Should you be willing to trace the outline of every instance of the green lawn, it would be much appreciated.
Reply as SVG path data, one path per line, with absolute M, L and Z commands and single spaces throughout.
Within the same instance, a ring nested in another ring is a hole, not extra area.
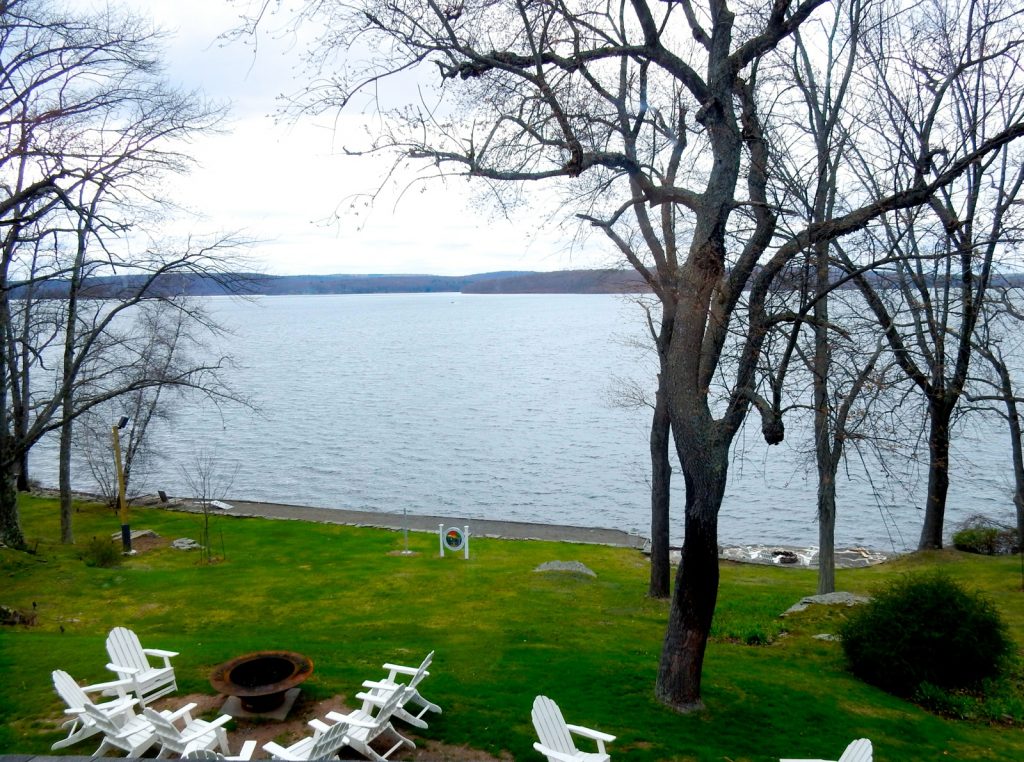
M 227 559 L 212 565 L 198 564 L 198 554 L 163 548 L 141 554 L 112 569 L 89 567 L 79 558 L 88 538 L 118 532 L 117 516 L 105 507 L 83 505 L 75 516 L 76 547 L 59 546 L 57 506 L 52 500 L 24 498 L 22 508 L 25 533 L 36 555 L 0 550 L 0 605 L 38 612 L 38 626 L 0 629 L 0 753 L 44 753 L 61 734 L 57 726 L 62 707 L 52 688 L 50 672 L 58 667 L 87 682 L 106 680 L 104 640 L 109 628 L 121 624 L 137 631 L 147 646 L 175 650 L 180 693 L 215 693 L 206 679 L 213 665 L 258 648 L 296 650 L 314 659 L 315 673 L 303 688 L 309 698 L 352 697 L 364 679 L 377 678 L 385 660 L 415 664 L 432 648 L 437 654 L 422 693 L 445 709 L 417 736 L 538 761 L 529 711 L 535 694 L 544 693 L 560 704 L 569 721 L 614 733 L 613 758 L 636 760 L 777 760 L 780 756 L 837 758 L 848 741 L 863 735 L 873 739 L 876 760 L 1024 760 L 1024 730 L 943 719 L 861 683 L 845 670 L 840 645 L 811 637 L 833 630 L 843 611 L 815 611 L 784 620 L 777 615 L 816 588 L 814 571 L 723 563 L 718 609 L 704 673 L 705 711 L 682 717 L 653 700 L 653 687 L 668 605 L 646 598 L 648 562 L 636 551 L 596 546 L 473 538 L 473 558 L 438 558 L 436 535 L 410 534 L 411 558 L 388 554 L 403 548 L 401 533 L 288 521 L 218 518 L 211 531 Z M 838 572 L 838 589 L 861 593 L 908 569 L 940 565 L 971 588 L 980 588 L 999 605 L 1018 643 L 1024 646 L 1024 609 L 1019 560 L 945 553 L 915 555 L 876 568 Z M 165 538 L 198 537 L 199 521 L 194 515 L 142 509 L 132 511 L 132 527 L 152 529 Z M 596 578 L 531 571 L 549 560 L 579 560 L 598 573 Z M 66 753 L 89 754 L 96 745 L 88 740 Z

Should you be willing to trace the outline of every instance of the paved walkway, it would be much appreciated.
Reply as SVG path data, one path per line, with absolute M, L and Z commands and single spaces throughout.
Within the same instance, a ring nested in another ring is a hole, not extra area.
M 445 517 L 383 513 L 235 500 L 227 500 L 230 509 L 217 511 L 220 515 L 243 516 L 275 519 L 296 520 L 398 530 L 406 528 L 412 531 L 437 532 L 439 524 L 470 527 L 471 536 L 492 538 L 541 540 L 609 545 L 641 549 L 647 538 L 619 530 L 609 529 L 487 520 L 451 514 Z M 164 505 L 157 503 L 158 507 L 189 511 L 199 511 L 189 503 L 175 503 Z
M 645 536 L 612 529 L 479 519 L 456 515 L 438 516 L 408 515 L 258 502 L 242 500 L 229 500 L 227 510 L 216 509 L 219 515 L 305 521 L 397 530 L 407 528 L 411 531 L 436 532 L 441 524 L 447 526 L 470 527 L 471 536 L 493 538 L 535 540 L 607 545 L 647 550 L 649 543 Z M 720 557 L 725 560 L 774 565 L 791 565 L 796 568 L 817 566 L 817 550 L 775 545 L 720 547 Z M 835 562 L 838 568 L 862 567 L 884 562 L 892 555 L 859 548 L 836 549 Z M 198 512 L 199 508 L 190 502 L 175 502 L 170 504 L 154 503 L 159 507 L 175 510 Z M 780 564 L 776 556 L 782 550 L 789 551 L 790 561 Z M 672 555 L 672 563 L 680 562 L 677 549 Z

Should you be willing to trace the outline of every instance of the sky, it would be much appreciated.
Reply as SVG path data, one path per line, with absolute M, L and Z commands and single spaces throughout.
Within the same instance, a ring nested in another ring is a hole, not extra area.
M 199 165 L 189 176 L 170 179 L 165 191 L 197 216 L 179 218 L 174 233 L 204 234 L 237 233 L 257 242 L 249 251 L 254 268 L 273 274 L 386 273 L 427 273 L 453 275 L 504 270 L 553 270 L 606 265 L 610 255 L 592 245 L 589 250 L 573 245 L 574 229 L 521 216 L 511 221 L 471 208 L 472 199 L 485 189 L 460 179 L 413 190 L 399 199 L 392 193 L 368 207 L 352 198 L 377 188 L 390 162 L 341 155 L 341 146 L 352 143 L 367 116 L 352 114 L 330 123 L 273 119 L 279 96 L 298 87 L 300 68 L 295 42 L 263 35 L 257 52 L 240 43 L 226 43 L 218 37 L 237 24 L 239 9 L 226 0 L 112 0 L 150 18 L 168 34 L 165 60 L 168 80 L 186 90 L 200 89 L 211 100 L 231 103 L 227 134 L 204 136 L 188 147 Z M 85 6 L 99 0 L 71 0 Z

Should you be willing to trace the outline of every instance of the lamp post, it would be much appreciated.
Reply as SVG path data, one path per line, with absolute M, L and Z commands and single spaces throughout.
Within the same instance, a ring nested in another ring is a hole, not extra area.
M 127 505 L 125 495 L 125 485 L 120 444 L 119 432 L 128 424 L 129 420 L 128 416 L 122 416 L 118 422 L 112 426 L 112 438 L 114 451 L 118 493 L 117 497 L 121 528 L 123 551 L 126 555 L 132 553 L 131 538 Z

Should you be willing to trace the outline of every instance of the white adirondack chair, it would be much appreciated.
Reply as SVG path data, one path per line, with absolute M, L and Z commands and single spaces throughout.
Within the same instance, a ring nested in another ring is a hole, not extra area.
M 109 717 L 93 705 L 87 704 L 82 709 L 104 736 L 102 743 L 92 756 L 97 757 L 103 756 L 109 749 L 120 749 L 130 757 L 141 757 L 157 740 L 156 733 L 151 723 L 143 717 L 134 714 L 120 723 Z M 133 706 L 138 703 L 138 699 L 130 699 Z
M 143 711 L 143 716 L 152 723 L 161 747 L 157 757 L 162 758 L 168 756 L 182 757 L 188 744 L 193 744 L 208 749 L 219 748 L 224 754 L 228 754 L 228 744 L 226 732 L 223 726 L 232 720 L 231 715 L 223 715 L 212 721 L 192 718 L 191 712 L 197 705 L 191 702 L 174 713 L 175 720 L 181 723 L 181 729 L 168 717 L 147 707 Z
M 419 728 L 427 728 L 427 723 L 422 718 L 427 711 L 442 712 L 439 706 L 423 698 L 416 686 L 429 674 L 428 669 L 435 654 L 432 650 L 418 667 L 409 667 L 388 663 L 384 664 L 383 668 L 389 671 L 388 676 L 381 681 L 363 681 L 362 686 L 370 690 L 366 693 L 359 693 L 356 697 L 364 701 L 363 710 L 368 711 L 367 700 L 380 706 L 400 685 L 399 676 L 410 676 L 409 682 L 404 684 L 406 690 L 402 702 L 395 711 L 393 716 Z M 419 707 L 418 713 L 414 714 L 407 709 L 408 706 Z
M 534 702 L 531 717 L 539 739 L 533 746 L 551 762 L 608 762 L 610 755 L 606 750 L 605 744 L 615 740 L 615 736 L 581 726 L 566 724 L 558 705 L 547 696 L 537 696 Z M 584 752 L 577 749 L 572 737 L 574 734 L 597 742 L 598 753 Z
M 100 732 L 91 718 L 84 710 L 85 704 L 90 704 L 116 721 L 122 721 L 134 715 L 132 708 L 133 701 L 126 696 L 126 691 L 130 686 L 130 682 L 121 680 L 85 686 L 80 686 L 66 671 L 56 670 L 51 673 L 55 690 L 67 706 L 64 713 L 72 716 L 61 725 L 68 730 L 68 736 L 52 745 L 51 750 L 65 748 Z M 89 697 L 88 693 L 100 693 L 111 690 L 117 692 L 117 699 L 96 704 Z
M 316 724 L 313 735 L 306 737 L 287 747 L 283 747 L 273 742 L 269 742 L 263 745 L 263 749 L 269 753 L 273 759 L 288 760 L 295 762 L 305 762 L 309 760 L 324 760 L 337 758 L 339 750 L 346 745 L 347 737 L 350 727 L 348 723 L 342 722 L 332 725 L 325 725 L 314 720 L 310 725 Z
M 208 760 L 220 762 L 249 762 L 258 743 L 254 740 L 248 740 L 243 743 L 239 755 L 225 755 L 215 750 L 206 748 L 197 742 L 188 743 L 183 754 L 183 759 L 200 760 Z
M 873 748 L 869 739 L 861 738 L 850 743 L 837 762 L 872 762 L 873 758 Z M 824 760 L 781 759 L 780 762 L 828 762 L 830 761 Z
M 128 679 L 133 681 L 132 691 L 136 694 L 142 707 L 155 699 L 177 690 L 175 675 L 169 659 L 179 654 L 177 652 L 143 648 L 138 637 L 133 631 L 123 627 L 117 627 L 111 630 L 106 641 L 106 648 L 111 661 L 107 664 L 107 668 L 117 673 L 121 679 Z M 153 666 L 148 659 L 152 656 L 163 660 L 162 666 Z
M 349 725 L 345 744 L 366 757 L 377 762 L 384 762 L 398 749 L 404 746 L 410 749 L 416 748 L 413 742 L 396 731 L 390 721 L 392 716 L 401 704 L 406 690 L 405 686 L 398 686 L 387 698 L 379 702 L 364 697 L 364 707 L 347 714 L 329 712 L 324 718 L 336 723 Z M 388 736 L 397 742 L 381 755 L 369 745 L 381 736 Z M 331 726 L 319 720 L 312 720 L 309 724 L 313 727 L 324 731 Z M 371 711 L 377 706 L 376 715 Z

